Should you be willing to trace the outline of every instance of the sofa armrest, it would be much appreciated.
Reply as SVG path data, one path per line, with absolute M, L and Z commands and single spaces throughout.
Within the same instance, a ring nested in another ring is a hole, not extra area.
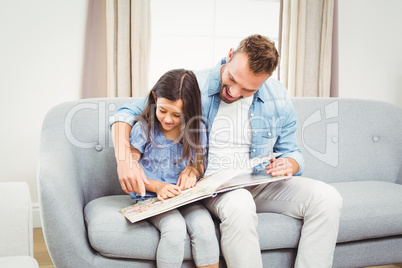
M 0 213 L 1 217 L 0 226 L 0 257 L 11 256 L 33 256 L 33 234 L 32 211 L 31 199 L 28 184 L 25 182 L 0 182 Z
M 56 267 L 89 267 L 93 260 L 95 254 L 89 243 L 83 214 L 85 203 L 85 199 L 82 188 L 81 180 L 81 176 L 77 163 L 80 153 L 74 150 L 69 141 L 65 139 L 64 124 L 60 118 L 64 118 L 63 113 L 59 111 L 64 106 L 58 106 L 49 111 L 43 123 L 39 156 L 38 185 L 42 226 L 45 240 L 51 259 Z

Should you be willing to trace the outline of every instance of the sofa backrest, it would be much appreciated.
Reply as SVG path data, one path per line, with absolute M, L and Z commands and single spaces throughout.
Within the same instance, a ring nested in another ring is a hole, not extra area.
M 45 179 L 50 182 L 41 182 L 42 188 L 47 184 L 52 183 L 59 186 L 65 183 L 57 180 L 70 180 L 69 184 L 74 186 L 75 191 L 82 191 L 83 204 L 85 204 L 96 198 L 109 195 L 124 194 L 120 186 L 118 179 L 114 154 L 114 149 L 108 125 L 109 118 L 117 108 L 125 104 L 133 101 L 133 99 L 127 98 L 101 98 L 97 99 L 87 99 L 71 102 L 63 103 L 51 109 L 47 114 L 43 124 L 42 131 L 40 154 L 40 181 Z M 64 191 L 59 187 L 54 191 Z
M 298 141 L 306 162 L 304 176 L 321 180 L 326 182 L 368 180 L 381 180 L 395 182 L 400 171 L 402 159 L 402 110 L 388 103 L 370 101 L 345 99 L 305 98 L 294 98 L 293 103 L 298 115 Z M 74 181 L 75 189 L 83 191 L 84 204 L 98 197 L 117 194 L 124 194 L 120 187 L 116 170 L 116 164 L 111 136 L 108 126 L 108 121 L 118 107 L 135 100 L 131 98 L 102 98 L 100 99 L 84 99 L 79 101 L 60 104 L 52 109 L 47 115 L 43 125 L 41 151 L 41 171 L 53 174 L 56 181 L 58 172 L 70 172 L 70 176 L 63 176 Z
M 354 181 L 364 180 L 368 181 L 377 180 L 402 183 L 401 171 L 402 155 L 402 110 L 394 105 L 385 102 L 353 99 L 321 98 L 293 98 L 292 102 L 298 115 L 298 142 L 305 160 L 306 166 L 303 176 L 314 178 L 327 182 Z

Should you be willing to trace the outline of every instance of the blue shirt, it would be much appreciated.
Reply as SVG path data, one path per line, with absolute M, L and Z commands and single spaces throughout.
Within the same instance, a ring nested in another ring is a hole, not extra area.
M 281 157 L 289 157 L 294 159 L 299 165 L 299 171 L 294 175 L 301 175 L 304 169 L 304 161 L 296 140 L 297 118 L 296 113 L 292 104 L 287 90 L 283 84 L 272 78 L 268 78 L 254 95 L 253 99 L 249 112 L 249 116 L 253 132 L 251 153 L 250 158 L 266 154 L 273 152 L 282 153 Z M 221 99 L 219 95 L 221 82 L 220 79 L 220 70 L 222 65 L 226 63 L 226 59 L 222 59 L 214 68 L 195 73 L 198 81 L 201 92 L 202 104 L 202 114 L 208 125 L 208 129 L 210 130 L 218 111 Z M 146 99 L 141 99 L 134 103 L 119 108 L 115 113 L 115 117 L 111 118 L 110 125 L 117 121 L 123 121 L 131 125 L 133 124 L 135 116 L 139 115 L 145 106 Z M 254 168 L 255 171 L 264 169 L 264 165 L 260 165 Z
M 155 125 L 155 131 L 150 131 L 150 138 L 152 142 L 148 140 L 144 128 L 145 125 L 140 121 L 133 126 L 130 135 L 130 143 L 138 150 L 142 153 L 139 163 L 143 170 L 147 178 L 167 183 L 176 184 L 181 171 L 186 167 L 187 158 L 180 162 L 175 164 L 182 157 L 183 149 L 183 144 L 180 142 L 175 142 L 167 139 L 159 129 L 158 125 Z M 145 196 L 142 197 L 136 193 L 130 193 L 130 197 L 140 200 L 156 197 L 156 193 L 147 191 Z M 201 131 L 201 143 L 204 149 L 205 148 L 206 142 L 206 131 Z

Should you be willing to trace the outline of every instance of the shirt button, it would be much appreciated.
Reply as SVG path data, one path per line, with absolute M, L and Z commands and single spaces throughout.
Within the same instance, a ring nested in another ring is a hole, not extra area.
M 257 150 L 255 149 L 251 150 L 254 152 Z
M 255 129 L 254 134 L 257 134 L 257 131 Z
M 271 136 L 271 132 L 270 133 L 269 131 L 268 136 Z
M 254 115 L 252 112 L 250 116 L 253 117 Z
M 333 137 L 332 140 L 333 143 L 337 143 L 338 141 L 337 137 Z
M 380 139 L 376 136 L 375 136 L 371 139 L 375 142 L 378 142 L 379 140 Z

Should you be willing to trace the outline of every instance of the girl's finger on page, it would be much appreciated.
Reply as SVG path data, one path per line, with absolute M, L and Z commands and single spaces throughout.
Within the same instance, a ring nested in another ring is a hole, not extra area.
M 196 182 L 196 180 L 192 180 L 190 186 L 190 188 L 193 188 L 195 186 Z
M 173 195 L 171 196 L 170 197 L 180 194 L 180 188 L 176 186 L 177 187 L 172 187 L 168 189 L 168 192 L 171 194 Z
M 166 193 L 167 197 L 170 197 L 168 198 L 173 197 L 176 195 L 174 194 L 173 193 L 169 191 L 169 192 Z

